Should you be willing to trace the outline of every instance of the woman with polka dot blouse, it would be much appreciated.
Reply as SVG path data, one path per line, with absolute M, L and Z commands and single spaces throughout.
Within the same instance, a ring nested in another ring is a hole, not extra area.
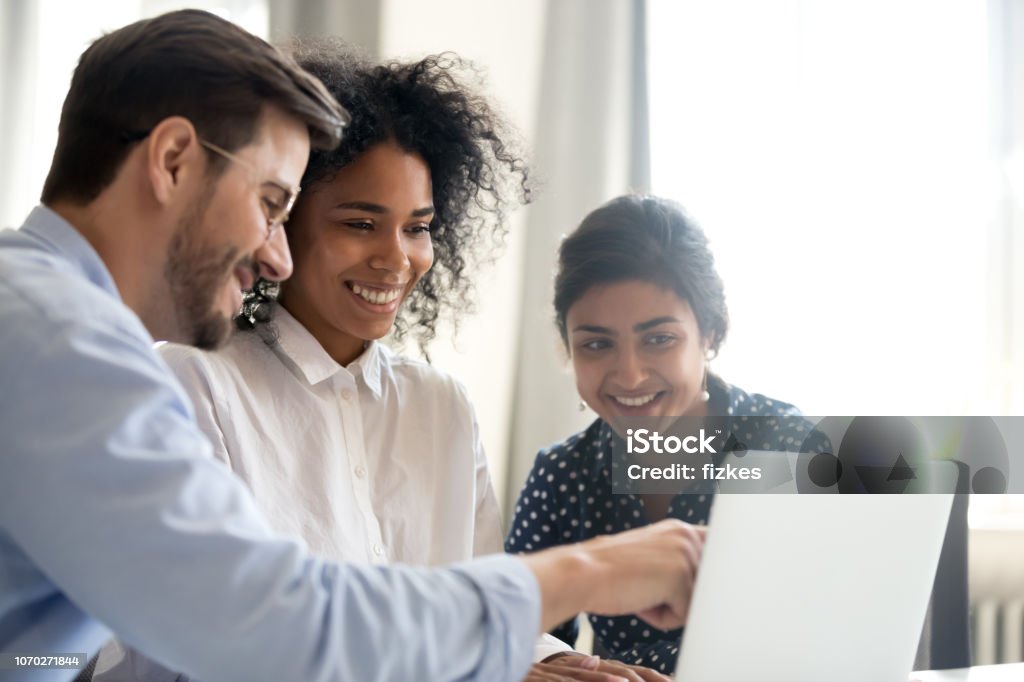
M 584 431 L 540 452 L 518 500 L 505 547 L 511 552 L 533 551 L 628 529 L 672 517 L 700 526 L 706 523 L 714 496 L 708 493 L 654 494 L 612 494 L 612 440 L 616 436 L 609 422 L 618 417 L 715 416 L 736 422 L 731 429 L 755 449 L 797 450 L 818 446 L 807 439 L 808 423 L 801 419 L 773 419 L 800 415 L 793 405 L 741 390 L 709 372 L 709 364 L 724 339 L 729 324 L 723 288 L 704 234 L 676 203 L 655 197 L 630 195 L 617 198 L 590 213 L 561 246 L 554 301 L 557 324 L 573 364 L 579 395 L 599 417 Z M 632 617 L 591 617 L 596 649 L 625 663 L 672 672 L 678 653 L 681 630 L 664 632 Z M 577 637 L 575 618 L 552 632 L 570 645 Z

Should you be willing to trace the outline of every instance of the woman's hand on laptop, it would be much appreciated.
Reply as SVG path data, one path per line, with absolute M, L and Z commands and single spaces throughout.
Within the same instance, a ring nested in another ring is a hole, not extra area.
M 524 682 L 561 682 L 567 680 L 582 682 L 671 682 L 669 678 L 654 670 L 646 667 L 629 665 L 621 662 L 572 652 L 560 652 L 542 662 L 534 664 Z
M 546 631 L 583 611 L 604 615 L 620 615 L 633 613 L 659 629 L 672 629 L 685 624 L 707 528 L 667 519 L 655 524 L 613 535 L 601 536 L 579 544 L 557 547 L 533 554 L 523 555 L 522 559 L 537 577 L 542 599 L 541 631 Z

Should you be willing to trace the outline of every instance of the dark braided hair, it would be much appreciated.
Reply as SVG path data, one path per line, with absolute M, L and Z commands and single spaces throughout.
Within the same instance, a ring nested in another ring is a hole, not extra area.
M 430 227 L 435 262 L 402 305 L 392 335 L 399 341 L 410 333 L 421 349 L 436 335 L 436 326 L 442 311 L 456 323 L 460 314 L 472 309 L 473 285 L 468 273 L 473 266 L 492 261 L 503 245 L 507 230 L 505 218 L 508 210 L 530 200 L 527 165 L 512 143 L 512 133 L 491 105 L 466 83 L 465 77 L 472 73 L 475 86 L 479 84 L 473 66 L 452 53 L 433 55 L 414 62 L 392 61 L 376 65 L 336 40 L 319 40 L 300 43 L 292 52 L 301 66 L 317 77 L 353 115 L 340 146 L 332 151 L 313 150 L 301 183 L 304 190 L 319 182 L 330 182 L 336 172 L 378 143 L 393 140 L 401 149 L 422 156 L 431 174 L 435 214 Z M 242 311 L 236 320 L 241 329 L 251 329 L 271 319 L 278 287 L 275 283 L 261 280 L 246 296 Z

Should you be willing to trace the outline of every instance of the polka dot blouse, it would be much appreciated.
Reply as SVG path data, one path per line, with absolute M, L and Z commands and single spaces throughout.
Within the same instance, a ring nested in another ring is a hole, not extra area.
M 514 518 L 506 540 L 506 550 L 514 553 L 535 551 L 562 544 L 572 543 L 649 524 L 640 495 L 612 493 L 612 429 L 599 418 L 584 431 L 540 452 L 515 507 Z M 777 430 L 770 419 L 739 422 L 743 416 L 796 416 L 801 413 L 792 405 L 757 394 L 748 394 L 715 378 L 709 384 L 711 414 L 738 417 L 737 429 L 748 442 L 765 449 L 798 450 L 806 437 L 806 422 L 802 420 L 781 420 L 782 427 Z M 629 664 L 642 665 L 670 674 L 674 670 L 682 630 L 662 631 L 635 617 L 607 617 L 590 615 L 589 620 L 595 635 L 595 651 Z M 713 499 L 713 494 L 676 494 L 668 510 L 668 516 L 698 525 L 706 524 Z M 575 618 L 553 630 L 552 634 L 571 645 L 577 640 L 578 626 Z M 795 433 L 797 423 L 802 433 Z

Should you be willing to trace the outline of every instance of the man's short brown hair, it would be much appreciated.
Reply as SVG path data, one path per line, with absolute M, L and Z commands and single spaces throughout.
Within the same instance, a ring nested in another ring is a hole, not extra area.
M 263 40 L 208 12 L 184 9 L 134 23 L 99 38 L 80 57 L 63 107 L 56 150 L 41 198 L 45 204 L 62 199 L 86 204 L 96 198 L 113 180 L 133 141 L 141 139 L 160 121 L 171 116 L 183 116 L 192 122 L 200 136 L 230 151 L 253 142 L 264 104 L 272 104 L 307 125 L 313 148 L 333 148 L 340 142 L 342 129 L 350 117 L 316 78 L 299 68 L 294 60 Z

